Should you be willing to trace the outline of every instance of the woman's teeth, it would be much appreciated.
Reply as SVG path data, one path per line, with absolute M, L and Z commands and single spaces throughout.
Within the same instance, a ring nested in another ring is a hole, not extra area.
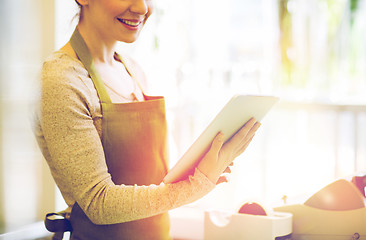
M 135 22 L 130 21 L 128 20 L 122 19 L 118 19 L 119 21 L 127 25 L 134 27 L 138 26 L 140 23 L 139 21 Z

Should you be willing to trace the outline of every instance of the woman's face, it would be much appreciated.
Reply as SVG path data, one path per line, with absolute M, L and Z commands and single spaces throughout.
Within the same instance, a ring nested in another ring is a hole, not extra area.
M 80 21 L 86 21 L 88 26 L 92 26 L 92 29 L 97 31 L 97 33 L 101 39 L 116 41 L 121 41 L 129 43 L 133 42 L 137 39 L 142 28 L 151 14 L 153 6 L 153 0 L 81 0 L 77 1 L 82 5 L 82 17 Z

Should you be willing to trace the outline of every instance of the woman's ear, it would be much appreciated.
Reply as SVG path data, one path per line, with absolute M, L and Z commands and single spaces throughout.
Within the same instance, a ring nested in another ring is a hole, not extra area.
M 75 0 L 78 5 L 83 6 L 88 5 L 88 0 Z

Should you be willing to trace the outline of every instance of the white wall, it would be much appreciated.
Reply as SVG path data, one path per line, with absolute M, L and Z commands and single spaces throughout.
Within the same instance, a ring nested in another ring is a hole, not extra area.
M 44 213 L 54 208 L 54 186 L 47 167 L 45 166 L 31 129 L 32 108 L 37 91 L 37 82 L 43 60 L 54 49 L 54 0 L 1 0 L 0 6 L 1 12 L 0 16 L 1 20 L 1 73 L 0 84 L 1 88 L 0 105 L 0 203 L 0 226 L 8 231 L 18 227 L 44 218 Z

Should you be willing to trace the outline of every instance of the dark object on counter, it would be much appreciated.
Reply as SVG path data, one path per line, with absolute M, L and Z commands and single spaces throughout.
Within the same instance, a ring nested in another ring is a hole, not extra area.
M 62 240 L 63 238 L 64 232 L 70 232 L 72 231 L 72 227 L 70 222 L 66 217 L 65 213 L 59 212 L 61 213 L 49 213 L 46 215 L 44 223 L 47 230 L 54 233 L 52 240 Z

